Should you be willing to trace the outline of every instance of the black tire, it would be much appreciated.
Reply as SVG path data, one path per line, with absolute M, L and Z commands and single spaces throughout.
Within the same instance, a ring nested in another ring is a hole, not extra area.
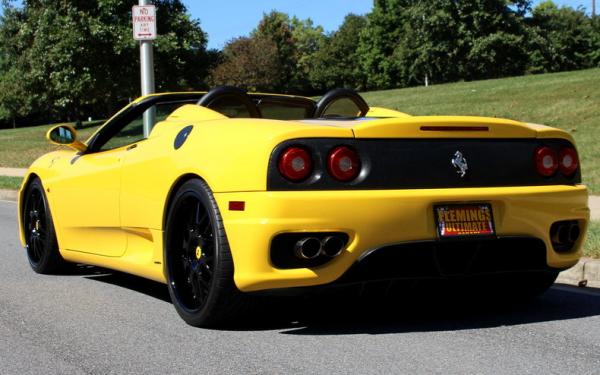
M 22 216 L 22 222 L 26 243 L 26 251 L 29 263 L 32 269 L 36 272 L 42 274 L 53 274 L 62 272 L 67 268 L 67 264 L 60 254 L 54 226 L 50 209 L 44 189 L 41 182 L 38 178 L 34 178 L 29 184 L 25 192 Z
M 220 213 L 212 192 L 205 182 L 196 179 L 185 182 L 174 195 L 167 218 L 165 237 L 165 264 L 169 294 L 176 310 L 183 320 L 190 325 L 198 327 L 212 327 L 232 322 L 246 307 L 248 298 L 237 289 L 233 281 L 234 266 Z

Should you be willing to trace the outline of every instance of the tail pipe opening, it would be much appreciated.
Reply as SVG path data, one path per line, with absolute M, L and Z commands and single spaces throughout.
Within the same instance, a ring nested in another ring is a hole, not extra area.
M 287 233 L 280 233 L 272 239 L 270 252 L 272 265 L 277 268 L 282 269 L 305 268 L 312 268 L 324 265 L 343 255 L 350 242 L 350 237 L 347 233 L 341 232 L 289 232 Z
M 305 260 L 310 260 L 315 259 L 321 255 L 322 251 L 322 244 L 320 240 L 314 237 L 310 237 L 299 240 L 295 245 L 294 252 L 297 258 Z
M 336 257 L 340 255 L 344 249 L 345 243 L 339 236 L 328 236 L 323 239 L 321 243 L 322 243 L 322 249 L 323 255 L 328 256 L 326 257 L 332 258 Z
M 581 233 L 581 229 L 578 221 L 574 220 L 567 221 L 561 221 L 553 223 L 550 229 L 550 234 L 552 245 L 555 251 L 561 253 L 565 253 L 573 250 L 575 244 L 579 238 Z

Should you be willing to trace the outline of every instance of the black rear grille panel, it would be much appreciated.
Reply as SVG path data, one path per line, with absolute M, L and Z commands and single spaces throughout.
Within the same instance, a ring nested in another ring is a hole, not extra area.
M 456 278 L 489 274 L 546 271 L 550 270 L 546 261 L 546 247 L 542 240 L 526 237 L 507 237 L 503 238 L 462 241 L 429 241 L 401 244 L 384 247 L 363 255 L 347 273 L 338 280 L 336 284 L 382 280 L 413 279 L 433 279 Z
M 269 190 L 325 190 L 348 189 L 416 189 L 517 186 L 572 185 L 582 182 L 579 169 L 573 176 L 568 177 L 558 173 L 551 177 L 542 177 L 535 171 L 534 154 L 537 147 L 548 146 L 558 151 L 563 147 L 574 147 L 567 140 L 557 139 L 354 139 L 298 139 L 282 143 L 273 151 L 269 166 L 267 186 Z M 277 161 L 280 154 L 287 146 L 300 145 L 310 150 L 314 158 L 315 172 L 312 177 L 301 183 L 293 183 L 283 178 L 278 171 Z M 357 150 L 360 155 L 363 165 L 360 177 L 355 181 L 348 183 L 342 183 L 333 179 L 324 168 L 329 150 L 340 145 L 348 145 Z M 467 160 L 468 171 L 462 178 L 450 161 L 459 150 Z

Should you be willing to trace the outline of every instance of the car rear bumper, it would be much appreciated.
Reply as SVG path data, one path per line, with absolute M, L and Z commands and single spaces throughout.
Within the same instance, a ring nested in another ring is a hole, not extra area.
M 234 278 L 238 289 L 246 292 L 320 285 L 332 283 L 347 273 L 366 253 L 385 248 L 392 252 L 417 251 L 414 246 L 404 246 L 411 243 L 437 243 L 434 205 L 448 203 L 491 203 L 497 235 L 500 239 L 514 237 L 536 239 L 544 245 L 546 267 L 553 269 L 565 269 L 575 264 L 579 259 L 590 215 L 587 202 L 588 196 L 586 186 L 552 186 L 452 189 L 329 191 L 215 193 L 224 222 L 234 262 L 235 271 Z M 350 241 L 343 253 L 326 264 L 313 268 L 279 269 L 272 265 L 270 254 L 271 241 L 276 235 L 289 232 L 343 232 L 349 235 Z M 549 232 L 552 223 L 564 220 L 577 220 L 583 231 L 571 252 L 558 253 L 553 250 Z M 514 251 L 501 251 L 496 251 L 499 264 L 521 264 L 528 256 Z M 245 202 L 245 211 L 229 211 L 229 203 L 239 201 Z M 397 270 L 412 268 L 402 263 Z M 411 263 L 411 257 L 398 261 Z M 416 269 L 423 264 L 414 264 Z M 456 252 L 456 260 L 461 258 Z M 371 268 L 369 272 L 378 272 Z

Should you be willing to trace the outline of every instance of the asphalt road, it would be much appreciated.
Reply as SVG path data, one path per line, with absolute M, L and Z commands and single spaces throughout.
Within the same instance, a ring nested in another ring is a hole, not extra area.
M 403 373 L 484 374 L 544 373 L 600 374 L 600 290 L 557 286 L 533 302 L 516 307 L 482 307 L 476 302 L 466 305 L 426 297 L 420 301 L 406 300 L 404 305 L 386 313 L 381 306 L 351 310 L 311 303 L 301 313 L 274 301 L 268 304 L 278 311 L 273 317 L 227 330 L 208 330 L 189 327 L 178 317 L 169 301 L 165 286 L 134 277 L 93 268 L 80 268 L 75 274 L 64 276 L 40 276 L 30 270 L 17 238 L 16 204 L 0 201 L 0 311 L 0 374 L 97 374 L 120 373 L 287 374 L 395 374 Z

